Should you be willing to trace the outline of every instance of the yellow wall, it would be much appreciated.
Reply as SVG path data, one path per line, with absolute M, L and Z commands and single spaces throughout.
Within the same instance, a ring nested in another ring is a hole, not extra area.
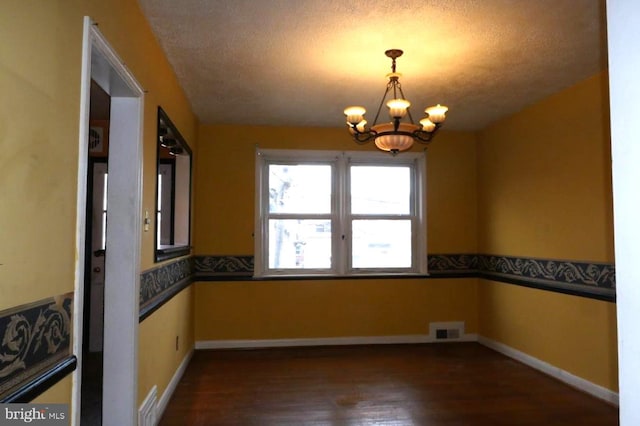
M 554 95 L 509 118 L 502 120 L 480 133 L 478 153 L 478 183 L 479 249 L 485 253 L 576 260 L 613 261 L 613 238 L 610 139 L 608 111 L 607 77 L 603 74 L 587 80 L 578 85 Z
M 69 399 L 72 389 L 72 376 L 68 375 L 46 391 L 37 397 L 31 402 L 35 403 L 68 403 Z M 71 411 L 69 409 L 69 415 L 71 415 Z
M 193 300 L 194 286 L 190 286 L 179 293 L 157 311 L 140 324 L 139 335 L 140 360 L 139 367 L 139 383 L 138 404 L 142 402 L 151 388 L 157 384 L 158 397 L 162 396 L 176 369 L 194 346 Z M 178 337 L 178 349 L 176 349 L 176 337 Z
M 373 145 L 358 146 L 350 139 L 346 128 L 311 128 L 217 125 L 200 125 L 198 135 L 199 144 L 196 162 L 196 206 L 195 219 L 198 225 L 194 240 L 196 254 L 239 255 L 252 255 L 254 249 L 253 245 L 255 152 L 256 148 L 289 149 L 370 150 Z M 446 253 L 475 252 L 477 248 L 476 237 L 476 145 L 473 133 L 451 132 L 442 131 L 428 148 L 427 173 L 428 246 L 431 253 Z M 418 151 L 424 147 L 416 144 L 413 150 Z
M 0 245 L 0 310 L 72 291 L 74 274 L 77 153 L 79 108 L 80 66 L 82 16 L 75 19 L 73 15 L 60 10 L 61 2 L 37 2 L 5 1 L 0 14 L 0 86 L 1 99 L 0 106 L 0 192 L 3 196 L 0 211 L 0 239 L 6 243 Z
M 596 300 L 489 281 L 480 281 L 478 296 L 481 335 L 509 346 L 587 380 L 617 392 L 618 388 L 617 369 L 616 304 Z
M 467 332 L 475 333 L 477 329 L 476 298 L 476 279 L 423 280 L 413 279 L 381 280 L 360 280 L 271 281 L 257 282 L 222 282 L 198 283 L 196 287 L 196 340 L 277 339 L 368 336 L 424 335 L 429 333 L 429 321 L 466 321 Z
M 608 112 L 607 75 L 599 75 L 541 101 L 510 118 L 502 120 L 480 133 L 478 148 L 478 197 L 479 253 L 543 258 L 613 262 L 613 236 L 611 186 L 611 167 Z M 479 287 L 480 334 L 519 350 L 609 389 L 617 390 L 617 373 L 615 304 L 481 280 Z
M 72 291 L 74 283 L 76 212 L 76 200 L 80 102 L 80 88 L 83 16 L 88 15 L 98 22 L 100 30 L 145 90 L 144 119 L 143 209 L 154 211 L 157 106 L 161 105 L 191 145 L 195 149 L 196 119 L 173 73 L 135 0 L 59 0 L 37 1 L 3 0 L 0 16 L 0 149 L 0 192 L 3 198 L 0 213 L 0 240 L 8 243 L 0 245 L 0 310 Z M 139 394 L 145 395 L 155 378 L 172 374 L 178 364 L 174 349 L 168 350 L 163 341 L 150 339 L 148 335 L 163 327 L 184 329 L 184 319 L 191 316 L 191 304 L 183 301 L 164 307 L 146 319 L 140 333 L 140 365 L 163 358 L 159 364 L 166 370 L 159 373 L 141 369 Z M 141 269 L 153 267 L 153 231 L 142 234 Z M 193 339 L 183 331 L 186 346 Z M 70 392 L 64 391 L 66 400 L 70 402 Z M 188 291 L 181 298 L 191 297 Z
M 427 334 L 429 321 L 466 321 L 467 331 L 473 333 L 477 330 L 476 279 L 436 280 L 396 279 L 376 280 L 348 280 L 241 282 L 216 282 L 198 283 L 196 289 L 196 340 L 298 338 Z M 302 128 L 217 126 L 203 125 L 199 129 L 198 169 L 196 175 L 196 218 L 198 225 L 195 241 L 195 253 L 203 255 L 253 255 L 255 145 L 264 148 L 321 149 L 343 150 L 374 149 L 355 145 L 343 128 Z M 474 135 L 469 133 L 442 132 L 429 148 L 427 161 L 428 209 L 428 246 L 431 253 L 476 252 L 476 147 Z

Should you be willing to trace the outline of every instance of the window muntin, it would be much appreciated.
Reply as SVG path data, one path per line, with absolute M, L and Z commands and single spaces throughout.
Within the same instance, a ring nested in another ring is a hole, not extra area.
M 258 150 L 256 165 L 256 237 L 255 276 L 302 275 L 316 275 L 409 274 L 426 273 L 426 233 L 424 199 L 425 155 L 408 153 L 395 157 L 381 155 L 377 153 L 317 151 Z

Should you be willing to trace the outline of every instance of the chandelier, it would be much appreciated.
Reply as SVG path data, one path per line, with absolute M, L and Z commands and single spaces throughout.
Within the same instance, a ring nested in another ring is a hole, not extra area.
M 409 149 L 415 141 L 426 144 L 430 142 L 444 121 L 448 108 L 439 104 L 425 109 L 426 116 L 419 121 L 420 125 L 415 124 L 409 110 L 411 104 L 405 97 L 399 79 L 402 75 L 396 72 L 396 59 L 402 55 L 403 51 L 399 49 L 390 49 L 385 52 L 386 56 L 392 59 L 391 73 L 387 74 L 389 80 L 372 125 L 367 128 L 367 122 L 364 118 L 365 108 L 358 106 L 347 107 L 344 112 L 347 118 L 347 125 L 354 141 L 360 144 L 366 143 L 373 139 L 376 146 L 383 151 L 387 151 L 395 155 L 399 152 Z M 377 123 L 383 105 L 390 93 L 393 97 L 386 102 L 392 122 Z

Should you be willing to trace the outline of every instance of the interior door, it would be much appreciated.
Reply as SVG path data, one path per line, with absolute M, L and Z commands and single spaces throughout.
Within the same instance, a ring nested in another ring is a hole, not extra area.
M 107 194 L 108 175 L 106 162 L 95 162 L 93 166 L 92 212 L 91 247 L 91 274 L 90 283 L 89 352 L 100 352 L 103 348 L 103 333 L 105 265 Z

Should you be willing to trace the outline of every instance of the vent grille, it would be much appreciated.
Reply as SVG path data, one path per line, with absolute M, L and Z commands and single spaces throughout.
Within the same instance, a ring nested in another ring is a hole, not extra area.
M 436 322 L 434 323 L 430 323 L 429 328 L 430 335 L 435 341 L 442 340 L 460 340 L 464 335 L 464 322 Z

